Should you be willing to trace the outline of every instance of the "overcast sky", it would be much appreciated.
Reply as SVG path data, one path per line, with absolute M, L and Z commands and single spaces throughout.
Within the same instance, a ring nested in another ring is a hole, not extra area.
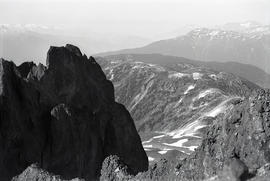
M 147 36 L 151 34 L 156 34 L 175 30 L 186 24 L 193 24 L 203 26 L 222 24 L 229 22 L 235 22 L 253 20 L 266 24 L 270 24 L 270 0 L 87 0 L 0 0 L 0 24 L 38 24 L 58 26 L 67 26 L 79 28 L 88 28 L 95 32 L 114 32 L 126 34 L 130 34 L 142 36 Z

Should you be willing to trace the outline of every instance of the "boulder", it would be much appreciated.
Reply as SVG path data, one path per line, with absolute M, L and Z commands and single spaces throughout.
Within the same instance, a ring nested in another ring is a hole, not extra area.
M 63 179 L 58 175 L 53 175 L 53 174 L 46 171 L 42 169 L 37 165 L 36 164 L 32 164 L 23 171 L 20 175 L 13 178 L 12 179 L 11 181 L 69 181 Z M 84 179 L 74 178 L 76 179 L 68 180 L 71 181 L 84 181 Z

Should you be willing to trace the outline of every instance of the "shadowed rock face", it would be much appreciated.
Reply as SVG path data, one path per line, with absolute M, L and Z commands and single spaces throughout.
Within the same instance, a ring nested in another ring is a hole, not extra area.
M 180 163 L 178 167 L 181 179 L 193 180 L 199 180 L 216 175 L 222 170 L 229 170 L 230 174 L 234 176 L 236 180 L 245 180 L 254 176 L 259 177 L 261 170 L 265 170 L 266 167 L 269 167 L 270 159 L 270 151 L 269 147 L 270 143 L 270 92 L 262 90 L 245 101 L 236 103 L 235 108 L 226 116 L 228 117 L 216 121 L 210 126 L 204 139 L 201 146 L 189 157 L 181 163 Z M 238 160 L 237 162 L 229 160 Z M 244 171 L 248 169 L 248 172 Z
M 95 179 L 99 175 L 102 162 L 107 155 L 117 155 L 126 163 L 133 173 L 146 170 L 148 167 L 148 161 L 132 119 L 129 113 L 123 105 L 119 104 L 114 101 L 114 90 L 111 82 L 107 80 L 99 65 L 95 61 L 92 57 L 88 58 L 80 52 L 78 48 L 68 44 L 66 47 L 51 47 L 48 52 L 47 61 L 47 67 L 40 64 L 37 66 L 32 63 L 25 63 L 18 67 L 11 62 L 0 59 L 0 157 L 0 180 L 7 180 L 23 171 L 28 166 L 33 163 L 38 163 L 42 168 L 54 173 L 62 176 L 67 179 L 78 177 L 88 180 Z

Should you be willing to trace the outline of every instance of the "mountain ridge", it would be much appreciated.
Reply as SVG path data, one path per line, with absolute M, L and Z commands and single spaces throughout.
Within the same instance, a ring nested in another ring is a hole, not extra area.
M 148 158 L 151 163 L 156 161 L 161 157 L 166 157 L 173 160 L 173 155 L 183 158 L 185 154 L 191 154 L 200 144 L 201 139 L 207 126 L 216 118 L 225 114 L 229 109 L 233 108 L 233 103 L 239 101 L 249 95 L 250 91 L 261 87 L 228 73 L 215 71 L 188 62 L 182 62 L 158 64 L 154 64 L 144 56 L 140 56 L 136 55 L 124 55 L 104 57 L 96 57 L 97 62 L 100 64 L 108 79 L 113 82 L 115 89 L 115 97 L 117 101 L 125 105 L 130 112 L 135 121 L 136 127 L 142 139 L 144 148 L 148 154 Z M 151 58 L 152 61 L 153 56 L 145 55 Z
M 129 55 L 134 57 L 140 61 L 148 63 L 158 64 L 163 66 L 166 65 L 170 66 L 170 64 L 185 63 L 193 64 L 218 71 L 222 71 L 234 74 L 258 85 L 262 87 L 266 87 L 266 88 L 270 87 L 270 75 L 259 68 L 249 64 L 246 64 L 234 62 L 225 62 L 227 63 L 219 62 L 207 62 L 195 60 L 188 59 L 183 57 L 179 57 L 159 54 L 120 54 L 118 55 L 113 55 L 105 56 L 105 58 L 108 58 L 116 56 L 124 56 L 122 57 L 129 56 Z
M 184 35 L 174 38 L 163 40 L 153 42 L 145 46 L 132 49 L 125 49 L 117 51 L 100 53 L 95 56 L 103 56 L 119 54 L 146 54 L 159 53 L 159 54 L 183 57 L 194 60 L 209 62 L 209 61 L 220 62 L 234 62 L 248 64 L 258 67 L 269 74 L 270 72 L 269 58 L 270 54 L 269 48 L 270 36 L 270 29 L 267 25 L 265 30 L 257 31 L 252 31 L 244 33 L 229 30 L 215 29 L 201 28 L 195 29 Z

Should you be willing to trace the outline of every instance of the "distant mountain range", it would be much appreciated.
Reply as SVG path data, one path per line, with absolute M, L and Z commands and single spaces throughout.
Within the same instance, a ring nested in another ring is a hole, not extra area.
M 64 44 L 70 43 L 74 44 L 79 45 L 84 52 L 88 54 L 92 54 L 104 51 L 116 50 L 129 47 L 129 48 L 141 46 L 151 42 L 150 40 L 142 37 L 127 35 L 110 34 L 96 33 L 89 30 L 80 31 L 76 29 L 74 30 L 61 27 L 47 27 L 47 26 L 31 24 L 27 25 L 18 25 L 0 24 L 0 57 L 12 60 L 17 64 L 19 64 L 25 61 L 31 61 L 45 63 L 46 59 L 47 48 L 52 45 L 57 46 Z
M 116 54 L 159 54 L 185 57 L 196 61 L 187 60 L 192 63 L 219 71 L 229 72 L 253 82 L 262 87 L 270 88 L 270 65 L 269 61 L 270 53 L 270 26 L 262 25 L 256 22 L 249 21 L 240 23 L 230 23 L 220 26 L 216 26 L 212 29 L 200 28 L 195 28 L 198 26 L 187 26 L 176 31 L 171 35 L 182 34 L 192 29 L 190 32 L 172 39 L 157 41 L 141 48 L 129 49 L 98 54 L 102 56 Z M 79 45 L 83 51 L 89 54 L 94 54 L 98 52 L 113 50 L 118 50 L 122 48 L 139 47 L 150 42 L 149 39 L 133 36 L 117 35 L 104 35 L 88 31 L 69 30 L 62 27 L 50 27 L 42 25 L 29 24 L 27 25 L 16 25 L 2 24 L 0 27 L 0 57 L 6 58 L 11 60 L 18 64 L 24 61 L 32 61 L 45 63 L 47 47 L 50 45 L 60 45 L 68 43 Z M 151 55 L 149 59 L 153 63 L 161 63 L 156 61 L 160 59 L 163 62 L 178 61 L 176 57 L 155 56 Z M 180 61 L 185 60 L 180 57 Z M 89 46 L 94 44 L 96 46 Z M 155 61 L 150 59 L 156 59 Z
M 219 26 L 216 26 L 215 28 L 224 30 L 235 31 L 243 33 L 251 33 L 251 32 L 259 34 L 263 33 L 265 34 L 269 34 L 269 26 L 261 24 L 261 23 L 254 21 L 247 21 L 243 22 L 235 22 L 227 23 L 223 25 Z
M 222 116 L 229 110 L 233 108 L 234 102 L 241 101 L 241 99 L 250 94 L 251 91 L 260 87 L 246 80 L 229 73 L 216 71 L 190 63 L 186 58 L 179 62 L 180 58 L 158 55 L 113 55 L 103 58 L 98 56 L 95 60 L 99 63 L 107 77 L 113 82 L 115 89 L 115 97 L 117 101 L 125 105 L 131 114 L 135 122 L 136 127 L 141 137 L 150 162 L 156 161 L 161 157 L 172 158 L 179 157 L 183 158 L 185 154 L 191 154 L 200 143 L 204 133 L 205 128 L 220 116 Z
M 224 65 L 225 72 L 230 68 L 232 73 L 237 73 L 235 67 L 229 67 L 232 65 L 239 67 L 246 66 L 241 64 L 249 64 L 258 67 L 263 70 L 256 69 L 261 76 L 261 82 L 267 82 L 265 83 L 258 83 L 263 86 L 269 87 L 270 59 L 270 26 L 258 26 L 246 24 L 249 28 L 244 29 L 236 26 L 228 25 L 218 29 L 196 28 L 185 35 L 170 39 L 157 41 L 143 47 L 132 49 L 126 49 L 112 52 L 108 52 L 97 54 L 101 56 L 121 54 L 159 54 L 176 56 L 180 57 L 184 57 L 195 60 L 199 60 L 205 62 L 221 62 L 224 64 L 211 63 L 213 69 L 213 64 L 218 65 L 220 71 Z M 225 64 L 225 62 L 238 62 L 234 63 Z M 235 31 L 228 30 L 229 27 Z M 248 71 L 241 68 L 241 71 Z M 252 69 L 250 65 L 248 70 Z M 249 75 L 247 79 L 251 80 Z

